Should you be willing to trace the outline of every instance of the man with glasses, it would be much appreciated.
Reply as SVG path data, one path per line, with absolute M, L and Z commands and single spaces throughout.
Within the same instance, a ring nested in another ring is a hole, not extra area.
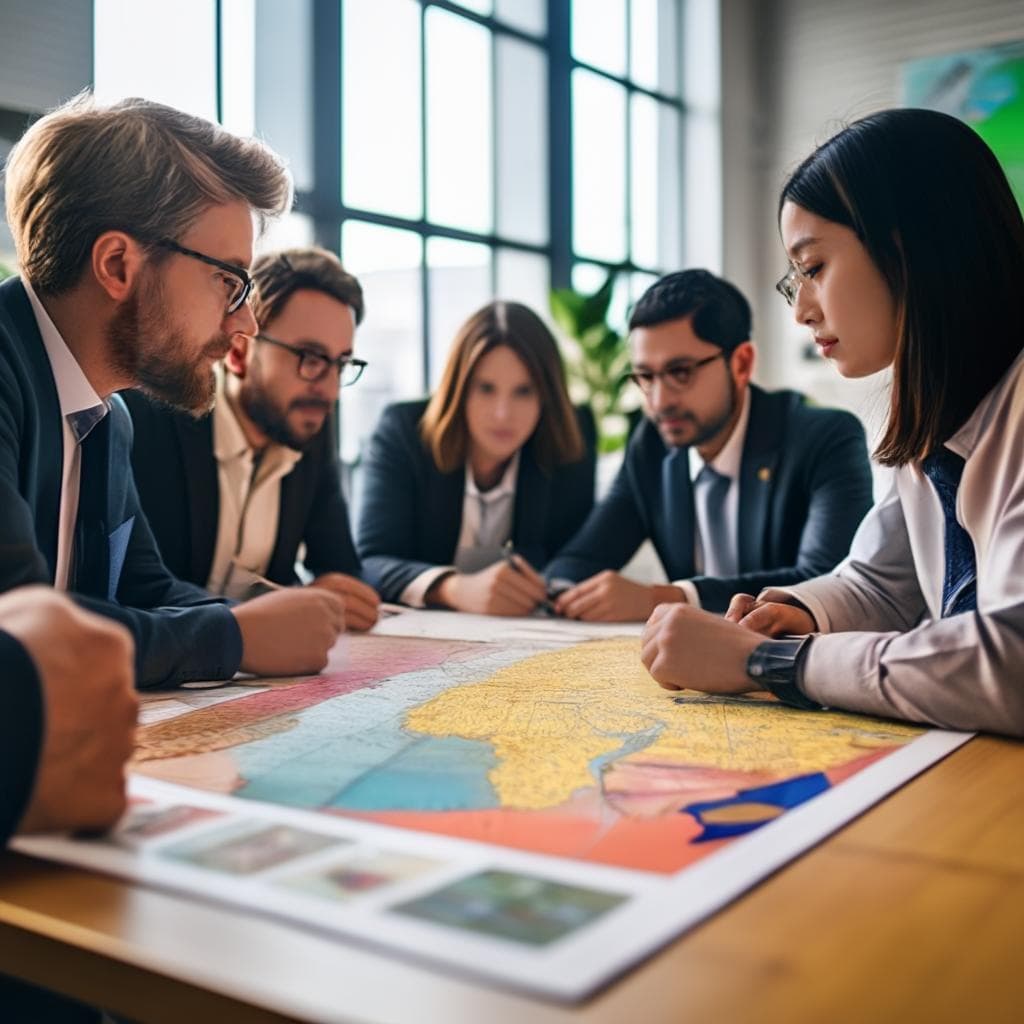
M 644 621 L 658 603 L 683 602 L 724 613 L 733 593 L 789 584 L 828 572 L 846 555 L 855 530 L 871 504 L 872 482 L 863 429 L 852 414 L 810 407 L 793 391 L 766 392 L 750 383 L 755 360 L 749 303 L 734 286 L 701 269 L 669 274 L 652 285 L 639 300 L 630 318 L 631 379 L 641 392 L 646 417 L 630 439 L 622 467 L 606 498 L 595 508 L 578 533 L 545 570 L 548 578 L 576 582 L 559 596 L 554 607 L 563 616 L 593 621 Z M 647 538 L 652 541 L 670 583 L 645 586 L 618 573 Z
M 289 586 L 298 582 L 294 565 L 301 544 L 303 565 L 318 586 L 330 589 L 344 599 L 347 627 L 367 630 L 377 621 L 378 594 L 359 579 L 361 565 L 353 543 L 340 480 L 333 412 L 340 388 L 356 383 L 367 363 L 353 355 L 354 333 L 365 312 L 361 287 L 334 255 L 320 248 L 290 250 L 260 257 L 252 268 L 252 308 L 258 327 L 254 337 L 235 333 L 218 376 L 213 414 L 200 420 L 134 392 L 124 394 L 135 425 L 133 463 L 140 499 L 166 564 L 178 577 L 241 601 L 270 585 Z
M 292 184 L 281 160 L 258 140 L 238 138 L 215 125 L 158 103 L 133 99 L 106 106 L 83 94 L 33 123 L 8 157 L 5 179 L 6 211 L 22 273 L 0 285 L 0 592 L 33 582 L 67 591 L 77 604 L 126 626 L 134 642 L 134 682 L 141 687 L 176 685 L 190 680 L 229 679 L 240 669 L 259 675 L 291 675 L 320 671 L 344 624 L 344 602 L 330 591 L 271 593 L 237 607 L 173 576 L 161 559 L 138 497 L 131 469 L 132 426 L 118 391 L 134 387 L 192 414 L 209 410 L 214 394 L 214 367 L 239 336 L 255 336 L 258 327 L 247 302 L 256 229 L 290 207 Z M 96 698 L 83 671 L 81 702 Z

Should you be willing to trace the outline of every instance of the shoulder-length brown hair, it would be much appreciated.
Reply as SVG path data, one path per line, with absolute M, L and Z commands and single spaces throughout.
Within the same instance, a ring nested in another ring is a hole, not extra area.
M 787 201 L 854 231 L 888 283 L 898 310 L 898 331 L 888 425 L 874 455 L 880 463 L 894 467 L 922 459 L 947 440 L 963 425 L 986 393 L 994 387 L 1024 346 L 1024 222 L 1004 173 L 991 150 L 971 128 L 951 116 L 924 109 L 896 109 L 874 114 L 850 125 L 811 154 L 787 180 L 780 197 L 779 214 Z
M 558 465 L 579 460 L 584 455 L 584 444 L 567 390 L 564 370 L 557 344 L 550 331 L 533 311 L 520 303 L 495 301 L 478 310 L 461 327 L 456 336 L 438 388 L 430 400 L 420 424 L 421 436 L 441 472 L 450 472 L 464 465 L 468 456 L 469 438 L 465 410 L 470 382 L 477 365 L 487 353 L 500 346 L 507 346 L 522 360 L 538 393 L 542 413 L 530 442 L 539 466 L 549 473 Z

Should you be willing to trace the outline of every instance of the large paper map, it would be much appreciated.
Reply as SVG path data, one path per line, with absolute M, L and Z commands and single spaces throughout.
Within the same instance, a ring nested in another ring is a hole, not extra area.
M 670 694 L 656 686 L 640 664 L 636 639 L 596 641 L 553 651 L 482 648 L 481 644 L 369 636 L 351 640 L 344 672 L 222 704 L 141 729 L 135 769 L 152 777 L 243 797 L 568 857 L 657 872 L 672 872 L 825 789 L 921 734 L 922 729 L 841 714 L 810 715 L 749 700 Z
M 805 713 L 782 707 L 770 698 L 728 698 L 662 691 L 641 667 L 637 636 L 580 639 L 580 632 L 528 621 L 519 629 L 437 613 L 405 613 L 384 635 L 345 637 L 324 676 L 282 684 L 176 694 L 147 705 L 133 767 L 131 812 L 111 836 L 97 841 L 21 839 L 22 849 L 307 925 L 561 999 L 579 999 L 816 842 L 968 737 L 833 712 Z

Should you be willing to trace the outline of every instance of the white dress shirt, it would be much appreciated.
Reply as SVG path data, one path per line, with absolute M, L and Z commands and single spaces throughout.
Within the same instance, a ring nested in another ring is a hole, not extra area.
M 303 454 L 281 444 L 269 444 L 258 459 L 224 390 L 223 372 L 218 371 L 216 400 L 213 413 L 213 445 L 218 468 L 219 515 L 215 548 L 207 589 L 213 593 L 243 600 L 258 577 L 266 574 L 276 541 L 279 521 L 281 480 L 294 469 Z
M 54 585 L 57 590 L 67 590 L 74 551 L 74 534 L 80 493 L 81 455 L 79 444 L 88 434 L 77 436 L 71 425 L 71 416 L 101 406 L 102 415 L 97 415 L 93 427 L 106 413 L 109 407 L 97 394 L 27 280 L 22 277 L 22 283 L 28 296 L 52 370 L 61 411 L 63 447 L 57 552 Z
M 966 460 L 955 504 L 957 518 L 974 543 L 977 571 L 977 611 L 940 618 L 945 564 L 943 511 L 934 487 L 916 463 L 897 468 L 889 493 L 867 514 L 854 539 L 849 557 L 831 574 L 783 589 L 808 607 L 822 633 L 809 646 L 800 685 L 815 701 L 865 713 L 931 722 L 938 725 L 1024 735 L 1024 475 L 1024 358 L 1022 354 L 946 446 Z
M 730 550 L 720 553 L 719 558 L 729 564 L 738 564 L 738 534 L 739 480 L 743 452 L 749 419 L 749 390 L 745 388 L 742 397 L 742 409 L 732 432 L 720 452 L 708 464 L 703 460 L 695 446 L 690 447 L 688 453 L 691 479 L 694 483 L 695 503 L 695 547 L 694 562 L 697 575 L 704 575 L 706 561 L 702 538 L 708 536 L 708 510 L 702 498 L 703 489 L 696 485 L 697 477 L 706 465 L 731 481 L 725 499 L 724 510 L 730 546 Z M 699 608 L 701 604 L 698 590 L 691 580 L 678 580 L 671 583 L 683 590 L 687 602 Z
M 512 534 L 515 498 L 520 455 L 517 450 L 496 486 L 484 492 L 479 490 L 468 462 L 466 468 L 461 529 L 452 566 L 436 566 L 421 573 L 408 584 L 401 594 L 400 601 L 413 607 L 424 607 L 427 592 L 437 579 L 454 571 L 472 573 L 487 567 L 502 557 L 502 547 Z

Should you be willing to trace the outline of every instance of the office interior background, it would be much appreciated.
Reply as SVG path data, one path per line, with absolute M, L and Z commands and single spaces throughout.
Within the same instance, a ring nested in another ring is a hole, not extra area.
M 455 328 L 492 296 L 523 301 L 547 316 L 550 287 L 597 288 L 611 267 L 620 267 L 610 318 L 622 328 L 629 305 L 658 274 L 688 266 L 705 266 L 735 282 L 751 300 L 760 354 L 756 380 L 767 387 L 796 386 L 819 402 L 851 408 L 874 429 L 884 408 L 886 381 L 873 378 L 850 386 L 816 355 L 773 287 L 785 264 L 775 221 L 779 185 L 798 160 L 845 121 L 900 102 L 900 67 L 915 58 L 1024 39 L 1022 0 L 575 0 L 176 0 L 0 0 L 0 159 L 34 115 L 89 86 L 102 100 L 141 94 L 220 121 L 235 132 L 259 134 L 288 159 L 296 182 L 297 207 L 259 243 L 262 249 L 316 242 L 336 251 L 366 289 L 367 316 L 356 346 L 371 368 L 342 399 L 342 455 L 352 464 L 380 409 L 390 401 L 424 394 L 436 383 Z M 14 265 L 13 244 L 1 227 L 0 262 Z

